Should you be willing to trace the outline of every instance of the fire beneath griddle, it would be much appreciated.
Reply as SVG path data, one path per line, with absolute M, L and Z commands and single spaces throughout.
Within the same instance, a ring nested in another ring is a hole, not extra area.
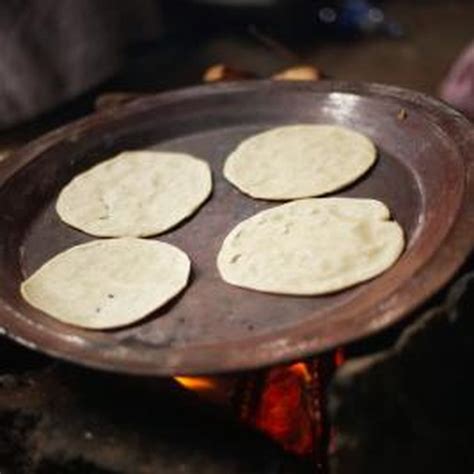
M 330 354 L 291 364 L 278 366 L 264 370 L 248 372 L 234 376 L 210 377 L 175 377 L 176 381 L 185 388 L 193 391 L 205 400 L 225 405 L 232 410 L 239 419 L 248 425 L 262 432 L 280 445 L 283 449 L 296 455 L 313 459 L 317 472 L 326 472 L 331 430 L 326 414 L 326 394 L 329 381 L 336 368 L 344 362 L 344 355 L 341 349 Z

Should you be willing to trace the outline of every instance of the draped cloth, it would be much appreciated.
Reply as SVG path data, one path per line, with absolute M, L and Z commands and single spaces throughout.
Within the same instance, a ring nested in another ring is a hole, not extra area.
M 0 130 L 35 117 L 75 97 L 114 74 L 122 65 L 126 55 L 127 47 L 135 43 L 157 39 L 161 29 L 158 0 L 0 0 Z
M 441 97 L 455 107 L 459 109 L 472 119 L 474 119 L 474 40 L 462 53 L 455 62 L 441 87 Z

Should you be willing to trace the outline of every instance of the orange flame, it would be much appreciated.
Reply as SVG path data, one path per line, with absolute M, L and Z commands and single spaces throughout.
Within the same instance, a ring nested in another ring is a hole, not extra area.
M 301 363 L 296 363 L 290 366 L 289 369 L 292 373 L 300 377 L 308 384 L 311 380 L 311 376 L 305 363 L 299 362 Z
M 217 384 L 213 379 L 202 377 L 186 377 L 175 377 L 175 379 L 179 384 L 188 389 L 194 391 L 198 392 L 209 391 L 217 389 Z
M 268 370 L 263 377 L 261 390 L 254 394 L 258 398 L 254 401 L 256 405 L 251 410 L 250 415 L 242 419 L 277 442 L 288 451 L 296 454 L 305 456 L 313 454 L 317 440 L 323 429 L 314 407 L 314 391 L 313 376 L 307 363 L 299 362 L 290 365 L 275 367 Z M 213 378 L 209 377 L 193 377 L 179 376 L 174 379 L 183 387 L 196 393 L 205 399 L 215 402 L 222 403 L 226 401 L 231 403 L 236 389 L 235 383 L 222 377 Z M 336 367 L 344 363 L 344 354 L 342 350 L 338 350 L 333 356 L 333 362 Z

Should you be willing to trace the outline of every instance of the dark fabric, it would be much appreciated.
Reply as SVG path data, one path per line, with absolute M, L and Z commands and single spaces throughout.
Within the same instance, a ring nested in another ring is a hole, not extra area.
M 336 434 L 332 462 L 332 474 L 382 474 L 472 473 L 474 469 L 474 386 L 473 382 L 474 352 L 474 271 L 466 274 L 451 286 L 448 296 L 442 304 L 431 308 L 406 330 L 396 345 L 387 352 L 349 361 L 338 372 L 332 384 L 329 409 Z
M 160 33 L 159 0 L 0 0 L 0 130 L 28 119 L 74 97 L 107 78 L 119 68 L 124 59 L 125 50 L 131 43 L 155 39 Z

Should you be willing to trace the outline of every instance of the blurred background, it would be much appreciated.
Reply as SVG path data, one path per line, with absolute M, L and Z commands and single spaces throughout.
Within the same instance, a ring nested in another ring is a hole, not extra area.
M 101 93 L 114 91 L 140 93 L 160 91 L 201 82 L 207 68 L 215 64 L 223 64 L 248 76 L 267 77 L 286 68 L 302 64 L 314 66 L 325 77 L 347 80 L 371 81 L 399 85 L 442 97 L 474 117 L 474 51 L 468 47 L 474 36 L 474 2 L 469 0 L 220 0 L 3 0 L 0 4 L 0 131 L 0 144 L 8 142 L 15 126 L 27 130 L 49 127 L 92 111 L 94 101 Z

